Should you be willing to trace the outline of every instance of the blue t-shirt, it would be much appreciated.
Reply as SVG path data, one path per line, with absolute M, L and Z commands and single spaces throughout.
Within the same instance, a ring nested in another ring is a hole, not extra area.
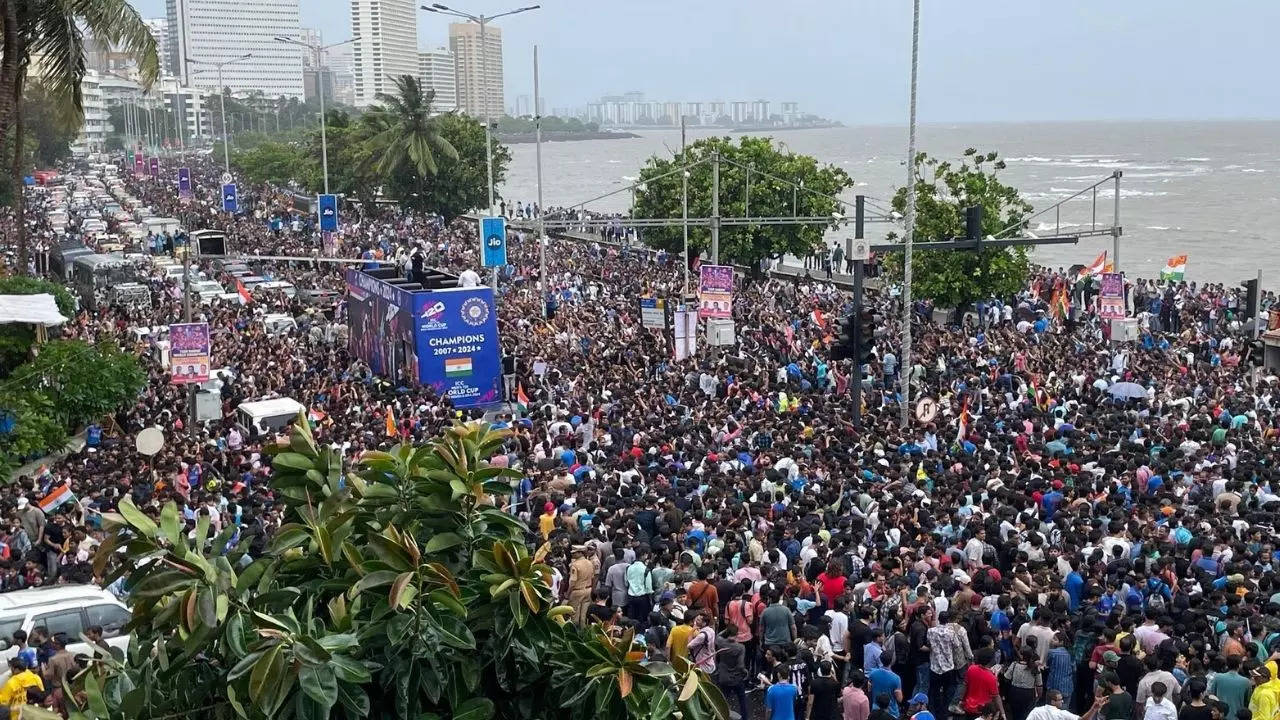
M 784 682 L 770 686 L 766 693 L 765 700 L 765 707 L 770 710 L 772 720 L 795 720 L 795 704 L 799 694 L 797 687 L 790 683 Z
M 1074 611 L 1079 607 L 1082 597 L 1084 586 L 1084 581 L 1082 576 L 1077 571 L 1072 571 L 1066 576 L 1064 585 L 1069 597 L 1069 610 Z
M 899 676 L 890 670 L 881 667 L 874 670 L 867 676 L 871 686 L 871 698 L 877 697 L 881 694 L 887 694 L 890 698 L 890 703 L 887 709 L 890 715 L 895 718 L 899 717 L 899 708 L 896 700 L 895 691 L 900 690 L 902 685 Z

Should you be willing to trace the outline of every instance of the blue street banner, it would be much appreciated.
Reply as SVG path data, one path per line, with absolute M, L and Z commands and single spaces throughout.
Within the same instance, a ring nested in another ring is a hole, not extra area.
M 319 217 L 320 229 L 324 232 L 335 232 L 338 228 L 339 221 L 338 214 L 337 196 L 332 194 L 319 194 L 317 204 Z
M 232 183 L 222 185 L 222 190 L 223 206 L 225 211 L 233 213 L 237 212 L 238 208 L 238 196 L 236 184 Z
M 506 236 L 505 218 L 498 216 L 480 218 L 480 235 L 482 247 L 482 259 L 484 267 L 499 267 L 507 264 Z
M 158 157 L 153 156 L 149 158 L 149 172 L 152 180 L 159 180 L 159 161 Z
M 190 169 L 186 167 L 178 168 L 178 192 L 179 198 L 185 201 L 190 199 L 192 193 L 191 176 Z

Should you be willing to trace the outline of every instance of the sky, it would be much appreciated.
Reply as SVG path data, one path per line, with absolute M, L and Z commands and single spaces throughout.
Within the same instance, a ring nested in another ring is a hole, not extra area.
M 1278 0 L 1231 0 L 1216 3 L 1188 0 L 921 0 L 918 112 L 921 123 L 1118 120 L 1280 119 L 1280 97 L 1271 74 L 1280 64 L 1280 45 L 1273 36 L 1280 23 Z M 542 97 L 547 108 L 582 106 L 600 96 L 638 90 L 654 101 L 745 100 L 797 101 L 802 110 L 851 124 L 906 124 L 912 13 L 910 0 L 638 0 L 544 0 L 542 9 L 495 21 L 503 28 L 507 105 L 519 94 L 532 94 L 532 45 L 539 44 Z M 302 26 L 319 28 L 326 43 L 350 38 L 350 0 L 300 0 Z M 423 11 L 419 16 L 420 48 L 447 45 L 448 18 Z M 520 6 L 528 0 L 451 0 L 450 5 L 466 12 L 494 14 Z M 164 0 L 132 0 L 145 17 L 164 17 Z

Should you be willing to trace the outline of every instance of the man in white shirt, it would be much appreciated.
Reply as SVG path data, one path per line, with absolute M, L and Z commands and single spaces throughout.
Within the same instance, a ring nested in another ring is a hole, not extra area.
M 478 287 L 481 283 L 480 276 L 474 270 L 467 268 L 459 274 L 459 279 L 458 283 L 459 287 Z

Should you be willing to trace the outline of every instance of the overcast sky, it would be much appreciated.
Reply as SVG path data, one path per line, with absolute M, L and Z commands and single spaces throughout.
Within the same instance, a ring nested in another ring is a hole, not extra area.
M 1124 119 L 1187 119 L 1280 118 L 1280 94 L 1272 77 L 1280 62 L 1280 3 L 1276 0 L 1229 0 L 1213 3 L 1188 0 L 922 0 L 919 113 L 922 122 Z M 544 0 L 543 9 L 498 21 L 503 26 L 507 98 L 532 92 L 532 46 L 540 45 L 541 86 L 547 107 L 580 106 L 604 94 L 641 90 L 649 100 L 795 100 L 802 109 L 853 124 L 906 123 L 911 24 L 911 0 L 637 0 Z M 350 37 L 349 0 L 301 0 L 302 25 L 321 29 L 326 43 Z M 420 12 L 419 33 L 421 47 L 447 44 L 447 17 Z M 454 7 L 474 13 L 498 13 L 528 1 L 458 0 Z M 164 16 L 164 0 L 132 0 L 147 17 Z

